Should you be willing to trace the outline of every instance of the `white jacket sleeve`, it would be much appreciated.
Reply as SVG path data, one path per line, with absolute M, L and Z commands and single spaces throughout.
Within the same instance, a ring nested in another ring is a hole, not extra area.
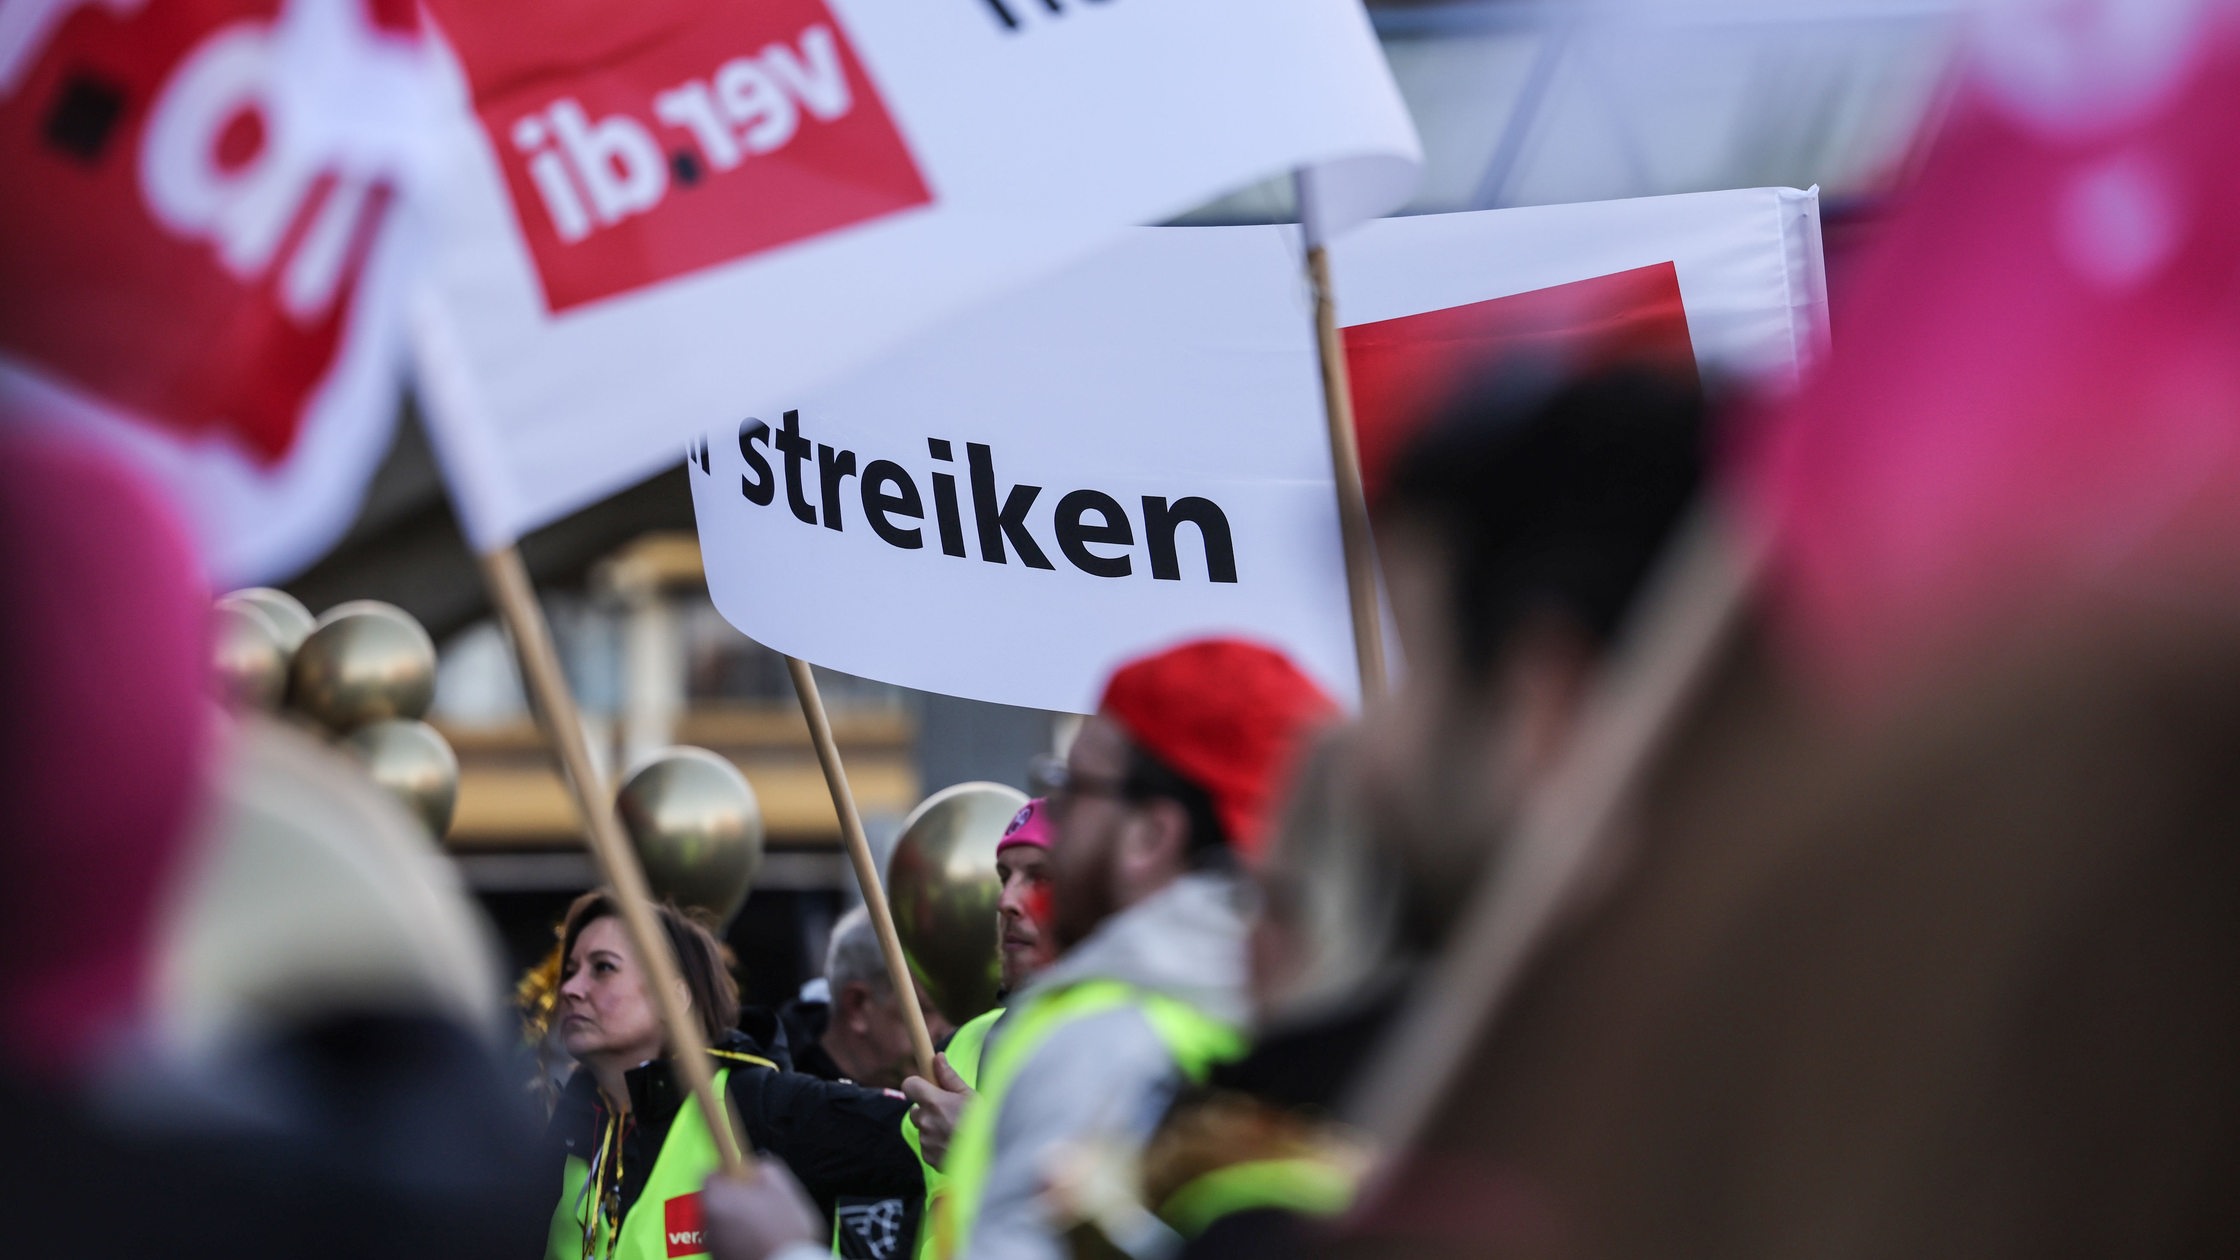
M 1124 1007 L 1079 1019 L 1052 1033 L 1023 1066 L 1002 1101 L 982 1204 L 961 1254 L 971 1260 L 1068 1260 L 1069 1253 L 1040 1202 L 1053 1155 L 1066 1145 L 1094 1138 L 1145 1142 L 1177 1089 L 1180 1074 L 1165 1044 L 1140 1012 Z

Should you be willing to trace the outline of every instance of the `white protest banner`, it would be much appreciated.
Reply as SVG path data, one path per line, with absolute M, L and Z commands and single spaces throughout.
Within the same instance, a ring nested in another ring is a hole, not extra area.
M 1237 634 L 1283 647 L 1337 697 L 1357 695 L 1333 482 L 1294 227 L 1142 228 L 1117 247 L 922 338 L 845 383 L 729 422 L 693 446 L 687 461 L 711 595 L 725 618 L 764 645 L 835 669 L 917 688 L 1028 707 L 1086 712 L 1112 666 L 1152 647 L 1207 633 Z M 1377 221 L 1331 247 L 1365 435 L 1409 422 L 1406 384 L 1417 372 L 1462 371 L 1522 345 L 1582 357 L 1679 351 L 1709 374 L 1792 374 L 1824 334 L 1816 194 L 1767 189 Z
M 1414 186 L 1417 140 L 1358 0 L 915 0 L 765 0 L 743 5 L 694 0 L 439 0 L 434 7 L 464 73 L 449 135 L 436 267 L 415 314 L 415 342 L 435 436 L 472 542 L 483 551 L 668 465 L 684 442 L 750 407 L 820 386 L 936 321 L 1103 247 L 1133 225 L 1161 220 L 1260 178 L 1315 167 L 1320 211 L 1338 229 L 1400 205 Z
M 385 451 L 402 386 L 401 309 L 405 256 L 398 208 L 418 159 L 431 82 L 411 6 L 345 0 L 144 0 L 111 4 L 13 3 L 0 15 L 0 293 L 0 408 L 11 422 L 60 425 L 113 442 L 169 488 L 197 529 L 212 577 L 227 584 L 281 580 L 322 553 L 353 519 L 365 484 Z

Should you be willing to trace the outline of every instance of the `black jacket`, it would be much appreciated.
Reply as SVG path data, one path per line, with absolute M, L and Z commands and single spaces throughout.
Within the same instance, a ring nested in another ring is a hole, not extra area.
M 755 1150 L 784 1160 L 829 1221 L 837 1212 L 843 1220 L 842 1254 L 887 1259 L 911 1254 L 924 1195 L 920 1164 L 899 1129 L 908 1104 L 901 1094 L 824 1081 L 797 1072 L 777 1070 L 739 1055 L 765 1059 L 756 1041 L 735 1031 L 713 1050 L 718 1070 L 729 1069 L 727 1092 Z M 625 1220 L 640 1196 L 655 1159 L 680 1108 L 691 1104 L 687 1089 L 665 1060 L 657 1060 L 625 1073 L 632 1107 L 622 1141 L 620 1196 Z M 554 1186 L 560 1182 L 558 1165 L 571 1155 L 588 1159 L 607 1124 L 607 1109 L 590 1074 L 579 1071 L 562 1091 L 548 1129 Z
M 479 1038 L 447 1020 L 406 1015 L 337 1015 L 292 1028 L 189 1072 L 165 1065 L 138 1065 L 125 1094 L 90 1093 L 12 1073 L 0 1073 L 0 1105 L 11 1120 L 10 1140 L 0 1146 L 0 1202 L 9 1206 L 7 1255 L 98 1260 L 214 1255 L 233 1260 L 287 1260 L 312 1254 L 326 1260 L 477 1260 L 543 1251 L 522 1242 L 543 1237 L 559 1178 L 538 1167 L 536 1126 L 525 1097 Z

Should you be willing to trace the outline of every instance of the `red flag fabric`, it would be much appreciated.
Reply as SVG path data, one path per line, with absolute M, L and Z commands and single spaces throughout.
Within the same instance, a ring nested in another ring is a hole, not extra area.
M 339 533 L 380 455 L 398 400 L 394 353 L 373 302 L 376 245 L 388 240 L 411 151 L 424 56 L 412 8 L 389 0 L 148 0 L 132 4 L 28 5 L 0 55 L 0 337 L 0 409 L 19 418 L 53 417 L 118 438 L 188 506 L 219 575 L 229 581 L 285 576 Z
M 1619 360 L 1667 368 L 1691 380 L 1697 372 L 1676 266 L 1667 262 L 1415 315 L 1347 326 L 1342 332 L 1355 409 L 1358 445 L 1367 497 L 1375 502 L 1388 469 L 1409 438 L 1487 374 L 1505 363 L 1557 364 L 1581 373 Z
M 1863 259 L 1833 359 L 1744 455 L 1743 492 L 1769 536 L 1777 614 L 1816 675 L 1855 700 L 1890 694 L 1890 685 L 2090 596 L 2152 587 L 2201 589 L 2204 560 L 2229 584 L 2240 553 L 2240 165 L 2232 161 L 2232 129 L 2240 114 L 2240 28 L 2231 5 L 2080 5 L 2010 8 L 1986 31 L 1945 128 L 1875 255 Z

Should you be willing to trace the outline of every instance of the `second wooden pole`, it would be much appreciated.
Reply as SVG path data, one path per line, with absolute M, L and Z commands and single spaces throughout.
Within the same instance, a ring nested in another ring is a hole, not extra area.
M 920 1075 L 933 1081 L 935 1051 L 883 889 L 883 883 L 872 854 L 811 665 L 790 655 L 785 658 L 841 827 L 842 835 L 871 921 L 880 944 L 898 1004 L 906 1019 Z
M 1349 374 L 1336 314 L 1327 250 L 1314 211 L 1312 173 L 1302 170 L 1294 178 L 1305 248 L 1305 268 L 1311 294 L 1327 434 L 1332 457 L 1351 622 L 1362 703 L 1366 706 L 1384 695 L 1387 674 L 1373 545 L 1358 446 Z

